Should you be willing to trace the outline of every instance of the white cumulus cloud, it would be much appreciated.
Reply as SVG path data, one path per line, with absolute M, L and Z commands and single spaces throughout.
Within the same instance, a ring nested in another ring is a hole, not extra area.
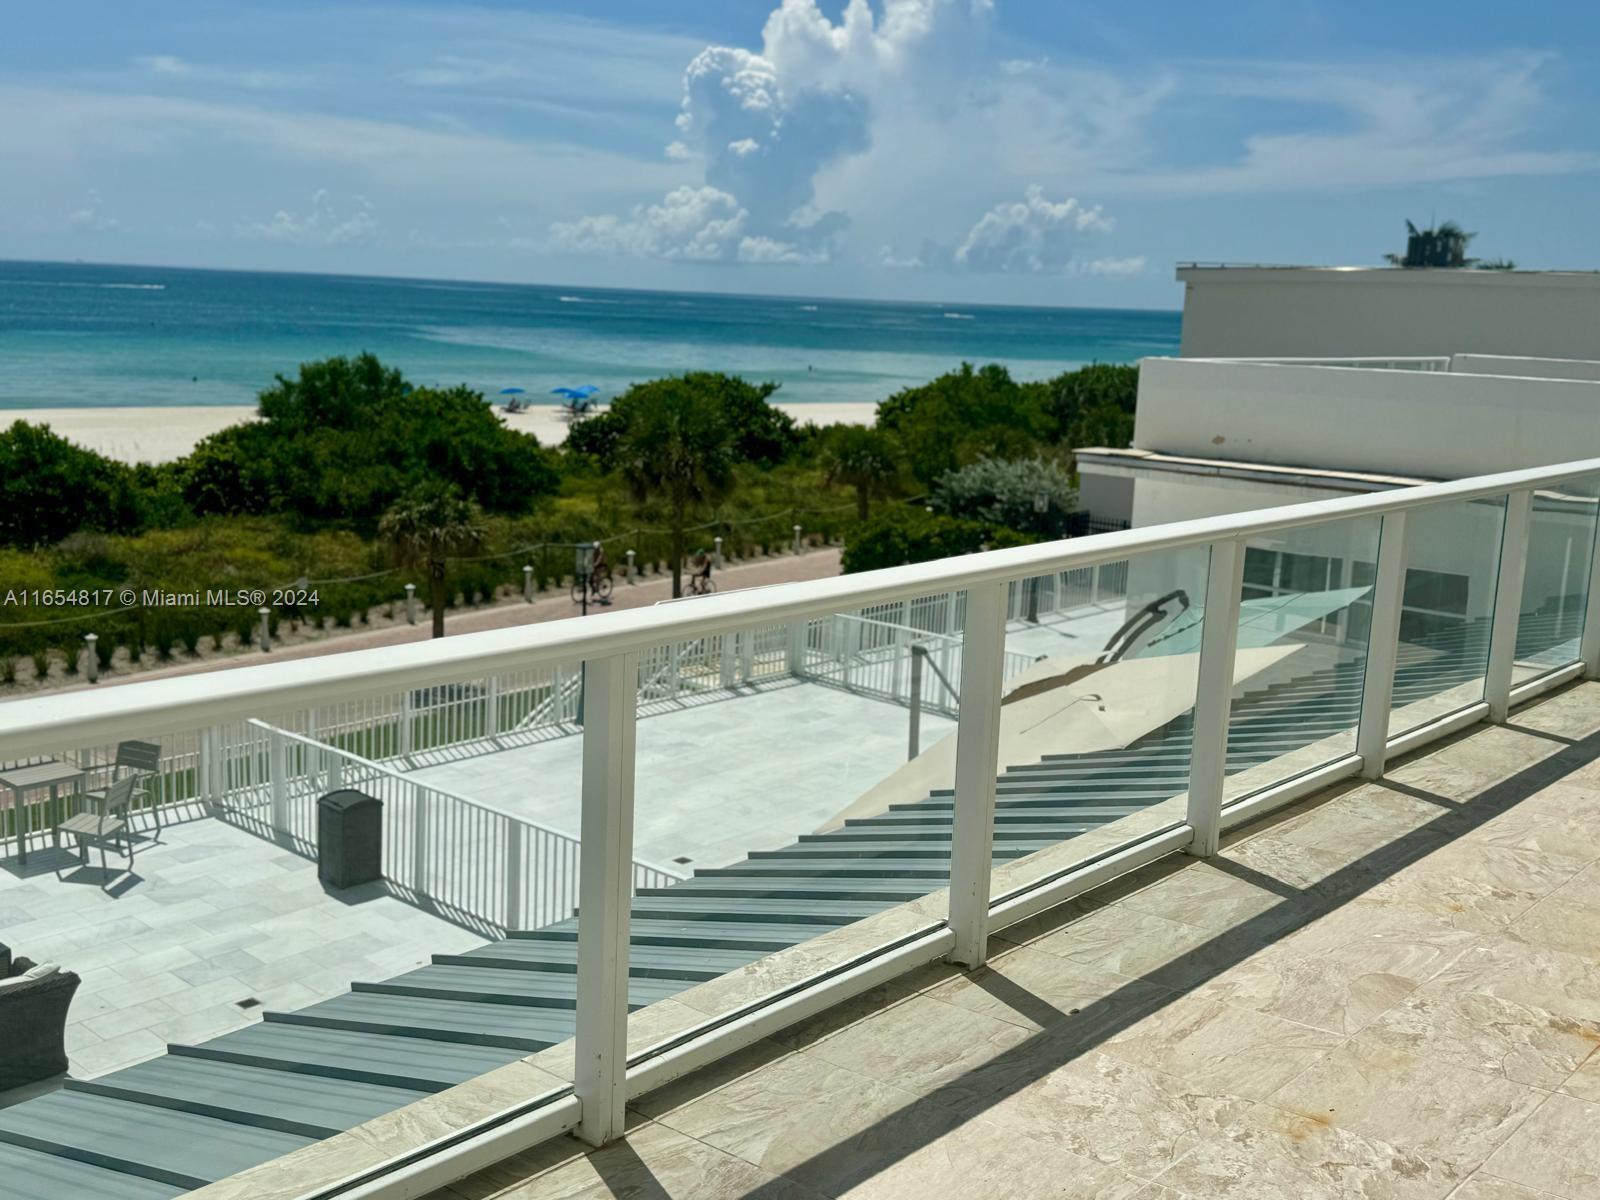
M 106 212 L 99 192 L 95 189 L 88 189 L 84 205 L 69 213 L 66 219 L 67 227 L 76 232 L 112 232 L 121 226 L 119 220 Z
M 1083 269 L 1087 274 L 1108 278 L 1126 278 L 1144 273 L 1147 267 L 1147 257 L 1143 255 L 1121 257 L 1101 257 L 1085 262 Z
M 1021 201 L 997 204 L 974 225 L 952 257 L 956 266 L 977 272 L 1052 273 L 1065 269 L 1071 261 L 1081 234 L 1107 232 L 1115 225 L 1098 207 L 1084 207 L 1072 196 L 1058 202 L 1049 201 L 1040 185 L 1029 185 Z
M 989 0 L 883 0 L 880 17 L 866 0 L 850 0 L 837 22 L 830 21 L 814 0 L 783 0 L 767 19 L 760 51 L 713 45 L 698 53 L 686 68 L 675 141 L 665 149 L 669 159 L 704 161 L 703 188 L 723 196 L 743 214 L 739 238 L 719 237 L 723 261 L 755 263 L 815 263 L 829 260 L 849 219 L 843 211 L 817 206 L 817 180 L 826 169 L 871 149 L 875 104 L 898 99 L 944 72 L 935 63 L 957 60 L 967 39 L 961 31 L 986 20 Z M 681 207 L 681 188 L 656 205 L 636 209 L 631 216 L 593 216 L 552 226 L 554 244 L 563 248 L 684 258 L 685 242 L 658 229 L 657 210 Z
M 369 241 L 377 234 L 378 224 L 372 203 L 360 194 L 351 196 L 351 207 L 342 210 L 335 206 L 327 190 L 321 188 L 313 194 L 310 208 L 303 213 L 281 208 L 268 220 L 241 224 L 237 231 L 241 236 L 289 243 L 333 246 Z

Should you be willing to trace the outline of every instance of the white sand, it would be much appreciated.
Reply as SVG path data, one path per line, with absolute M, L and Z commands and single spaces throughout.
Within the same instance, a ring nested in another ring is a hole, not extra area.
M 58 434 L 88 449 L 127 462 L 165 462 L 185 456 L 202 438 L 232 425 L 254 419 L 254 409 L 240 406 L 177 406 L 169 407 L 115 407 L 0 410 L 0 428 L 18 420 L 48 425 Z M 799 421 L 826 425 L 844 423 L 871 424 L 876 406 L 870 403 L 814 403 L 778 405 Z M 542 406 L 519 414 L 502 414 L 510 427 L 533 434 L 545 445 L 557 445 L 566 437 L 567 426 L 558 407 Z

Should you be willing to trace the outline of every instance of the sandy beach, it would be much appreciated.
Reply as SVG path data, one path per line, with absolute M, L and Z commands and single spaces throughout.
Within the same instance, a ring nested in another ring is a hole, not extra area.
M 12 409 L 0 410 L 0 428 L 19 420 L 50 426 L 56 433 L 81 446 L 125 462 L 167 462 L 184 456 L 204 437 L 238 423 L 254 419 L 254 409 L 241 406 L 172 406 L 168 407 L 125 407 Z M 874 419 L 874 403 L 805 403 L 777 405 L 801 422 L 811 421 L 821 425 L 848 423 L 868 424 Z M 533 433 L 544 445 L 557 445 L 565 438 L 567 427 L 559 407 L 543 406 L 519 413 L 501 414 L 511 428 Z

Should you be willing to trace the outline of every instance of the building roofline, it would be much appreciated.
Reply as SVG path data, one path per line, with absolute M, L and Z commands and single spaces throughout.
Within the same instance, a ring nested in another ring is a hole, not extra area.
M 1247 282 L 1254 278 L 1270 278 L 1280 281 L 1297 276 L 1321 282 L 1370 283 L 1378 279 L 1407 286 L 1458 286 L 1507 287 L 1532 284 L 1577 287 L 1600 287 L 1600 270 L 1480 270 L 1468 268 L 1409 268 L 1381 265 L 1338 266 L 1301 264 L 1266 264 L 1185 262 L 1177 264 L 1175 274 L 1177 281 Z

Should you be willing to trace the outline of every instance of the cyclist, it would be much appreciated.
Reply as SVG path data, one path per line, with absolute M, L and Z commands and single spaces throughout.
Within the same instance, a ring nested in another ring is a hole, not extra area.
M 588 584 L 592 595 L 603 604 L 609 604 L 609 586 L 610 569 L 602 543 L 596 541 L 593 546 L 593 552 Z
M 705 591 L 710 582 L 712 567 L 712 560 L 702 547 L 696 553 L 691 561 L 692 573 L 691 572 L 690 591 L 696 593 Z

